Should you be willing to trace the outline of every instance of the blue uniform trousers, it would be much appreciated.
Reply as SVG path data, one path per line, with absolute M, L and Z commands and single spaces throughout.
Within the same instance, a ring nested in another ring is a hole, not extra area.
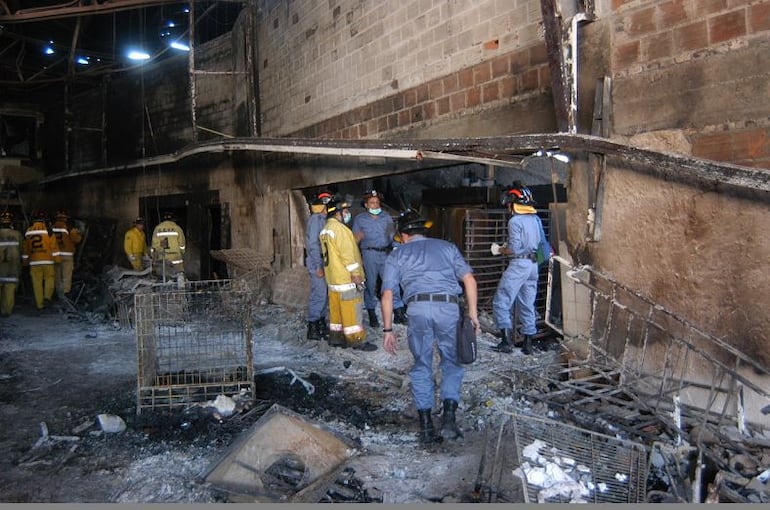
M 362 249 L 362 256 L 366 278 L 365 285 L 364 300 L 365 308 L 370 309 L 375 309 L 379 307 L 376 289 L 378 275 L 382 280 L 382 272 L 389 252 L 366 249 Z M 401 308 L 403 304 L 401 297 L 400 287 L 393 290 L 393 309 Z
M 307 321 L 312 322 L 328 316 L 328 302 L 327 291 L 328 289 L 325 277 L 318 277 L 314 271 L 308 271 L 310 278 L 310 292 L 308 300 L 307 315 Z
M 440 355 L 441 385 L 441 400 L 450 399 L 459 402 L 461 386 L 465 369 L 457 362 L 456 339 L 456 331 L 459 314 L 458 305 L 454 303 L 420 302 L 409 303 L 408 314 L 408 339 L 409 347 L 414 359 L 414 364 L 410 372 L 412 391 L 417 409 L 432 409 L 435 401 L 432 363 L 434 339 L 437 343 Z
M 499 329 L 513 329 L 511 310 L 515 300 L 519 306 L 519 316 L 522 326 L 521 333 L 525 335 L 536 335 L 536 321 L 535 302 L 537 290 L 538 272 L 538 264 L 528 259 L 512 259 L 500 280 L 493 302 L 493 308 L 496 323 Z

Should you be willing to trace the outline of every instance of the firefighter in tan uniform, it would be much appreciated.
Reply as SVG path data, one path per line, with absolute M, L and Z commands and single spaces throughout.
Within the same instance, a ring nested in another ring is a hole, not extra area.
M 58 295 L 62 296 L 71 292 L 72 279 L 72 275 L 74 267 L 74 256 L 77 245 L 82 241 L 83 237 L 80 231 L 76 228 L 70 228 L 68 224 L 69 216 L 66 210 L 60 210 L 56 214 L 52 230 L 58 241 L 60 262 L 55 264 L 55 272 L 56 290 Z
M 124 236 L 124 251 L 133 269 L 137 271 L 143 270 L 145 260 L 149 258 L 149 250 L 146 242 L 145 225 L 143 217 L 138 217 L 134 222 L 134 226 L 127 230 Z
M 15 302 L 15 295 L 21 273 L 22 259 L 21 254 L 22 234 L 13 228 L 13 215 L 9 212 L 3 212 L 0 216 L 0 316 L 5 317 L 11 315 Z
M 350 204 L 333 199 L 327 205 L 327 220 L 319 235 L 324 266 L 324 273 L 328 288 L 330 331 L 329 344 L 333 346 L 348 347 L 368 351 L 377 350 L 375 345 L 365 341 L 366 333 L 362 324 L 362 302 L 364 275 L 364 269 L 359 249 L 353 233 L 346 225 L 351 219 Z
M 175 278 L 184 273 L 184 268 L 183 259 L 186 246 L 186 242 L 184 232 L 178 224 L 173 221 L 173 214 L 169 212 L 165 212 L 163 216 L 163 221 L 154 228 L 151 244 L 151 249 L 154 271 L 157 276 L 168 278 Z
M 55 271 L 54 264 L 59 261 L 59 247 L 56 237 L 48 231 L 46 224 L 46 216 L 44 212 L 40 211 L 33 214 L 33 223 L 25 233 L 22 258 L 23 265 L 29 266 L 36 308 L 41 311 L 52 299 L 55 288 Z

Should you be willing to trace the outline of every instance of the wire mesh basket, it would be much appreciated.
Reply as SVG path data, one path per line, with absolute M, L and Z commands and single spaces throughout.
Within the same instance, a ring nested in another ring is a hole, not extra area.
M 228 280 L 160 284 L 137 293 L 134 298 L 138 364 L 137 414 L 147 408 L 171 408 L 214 399 L 219 395 L 244 397 L 254 400 L 253 359 L 251 337 L 250 293 Z
M 526 502 L 553 503 L 583 502 L 602 503 L 645 503 L 647 472 L 647 449 L 642 444 L 616 438 L 548 419 L 510 413 L 515 441 L 518 465 L 514 472 L 524 483 L 524 496 Z

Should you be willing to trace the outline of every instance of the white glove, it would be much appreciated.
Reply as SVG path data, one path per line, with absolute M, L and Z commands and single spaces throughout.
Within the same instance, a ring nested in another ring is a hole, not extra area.
M 492 243 L 490 247 L 490 251 L 492 255 L 500 255 L 501 253 L 501 249 L 505 247 L 506 245 L 507 244 L 503 244 L 501 245 L 496 243 Z

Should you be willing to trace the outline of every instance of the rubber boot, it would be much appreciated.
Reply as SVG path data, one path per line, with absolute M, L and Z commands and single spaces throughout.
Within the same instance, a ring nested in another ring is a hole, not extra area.
M 408 321 L 404 306 L 394 309 L 394 323 L 398 324 L 407 325 Z
M 379 327 L 379 324 L 375 309 L 367 309 L 368 314 L 369 318 L 369 323 L 370 327 L 374 328 Z
M 456 439 L 464 436 L 456 424 L 456 410 L 458 406 L 458 402 L 450 399 L 443 399 L 443 411 L 441 435 L 442 439 L 451 440 Z
M 309 321 L 307 324 L 308 328 L 307 330 L 307 334 L 306 338 L 309 340 L 321 340 L 322 336 L 320 331 L 318 321 Z
M 526 355 L 534 354 L 536 351 L 533 345 L 533 340 L 532 335 L 524 335 L 524 345 L 522 349 L 522 353 Z
M 325 316 L 316 321 L 317 326 L 321 339 L 328 340 L 329 336 L 329 328 Z
M 494 349 L 500 352 L 507 353 L 512 352 L 514 346 L 513 343 L 513 329 L 501 329 L 500 331 L 502 340 Z
M 418 409 L 418 411 L 420 426 L 419 442 L 424 445 L 428 445 L 437 442 L 438 436 L 436 436 L 431 414 L 431 409 Z

